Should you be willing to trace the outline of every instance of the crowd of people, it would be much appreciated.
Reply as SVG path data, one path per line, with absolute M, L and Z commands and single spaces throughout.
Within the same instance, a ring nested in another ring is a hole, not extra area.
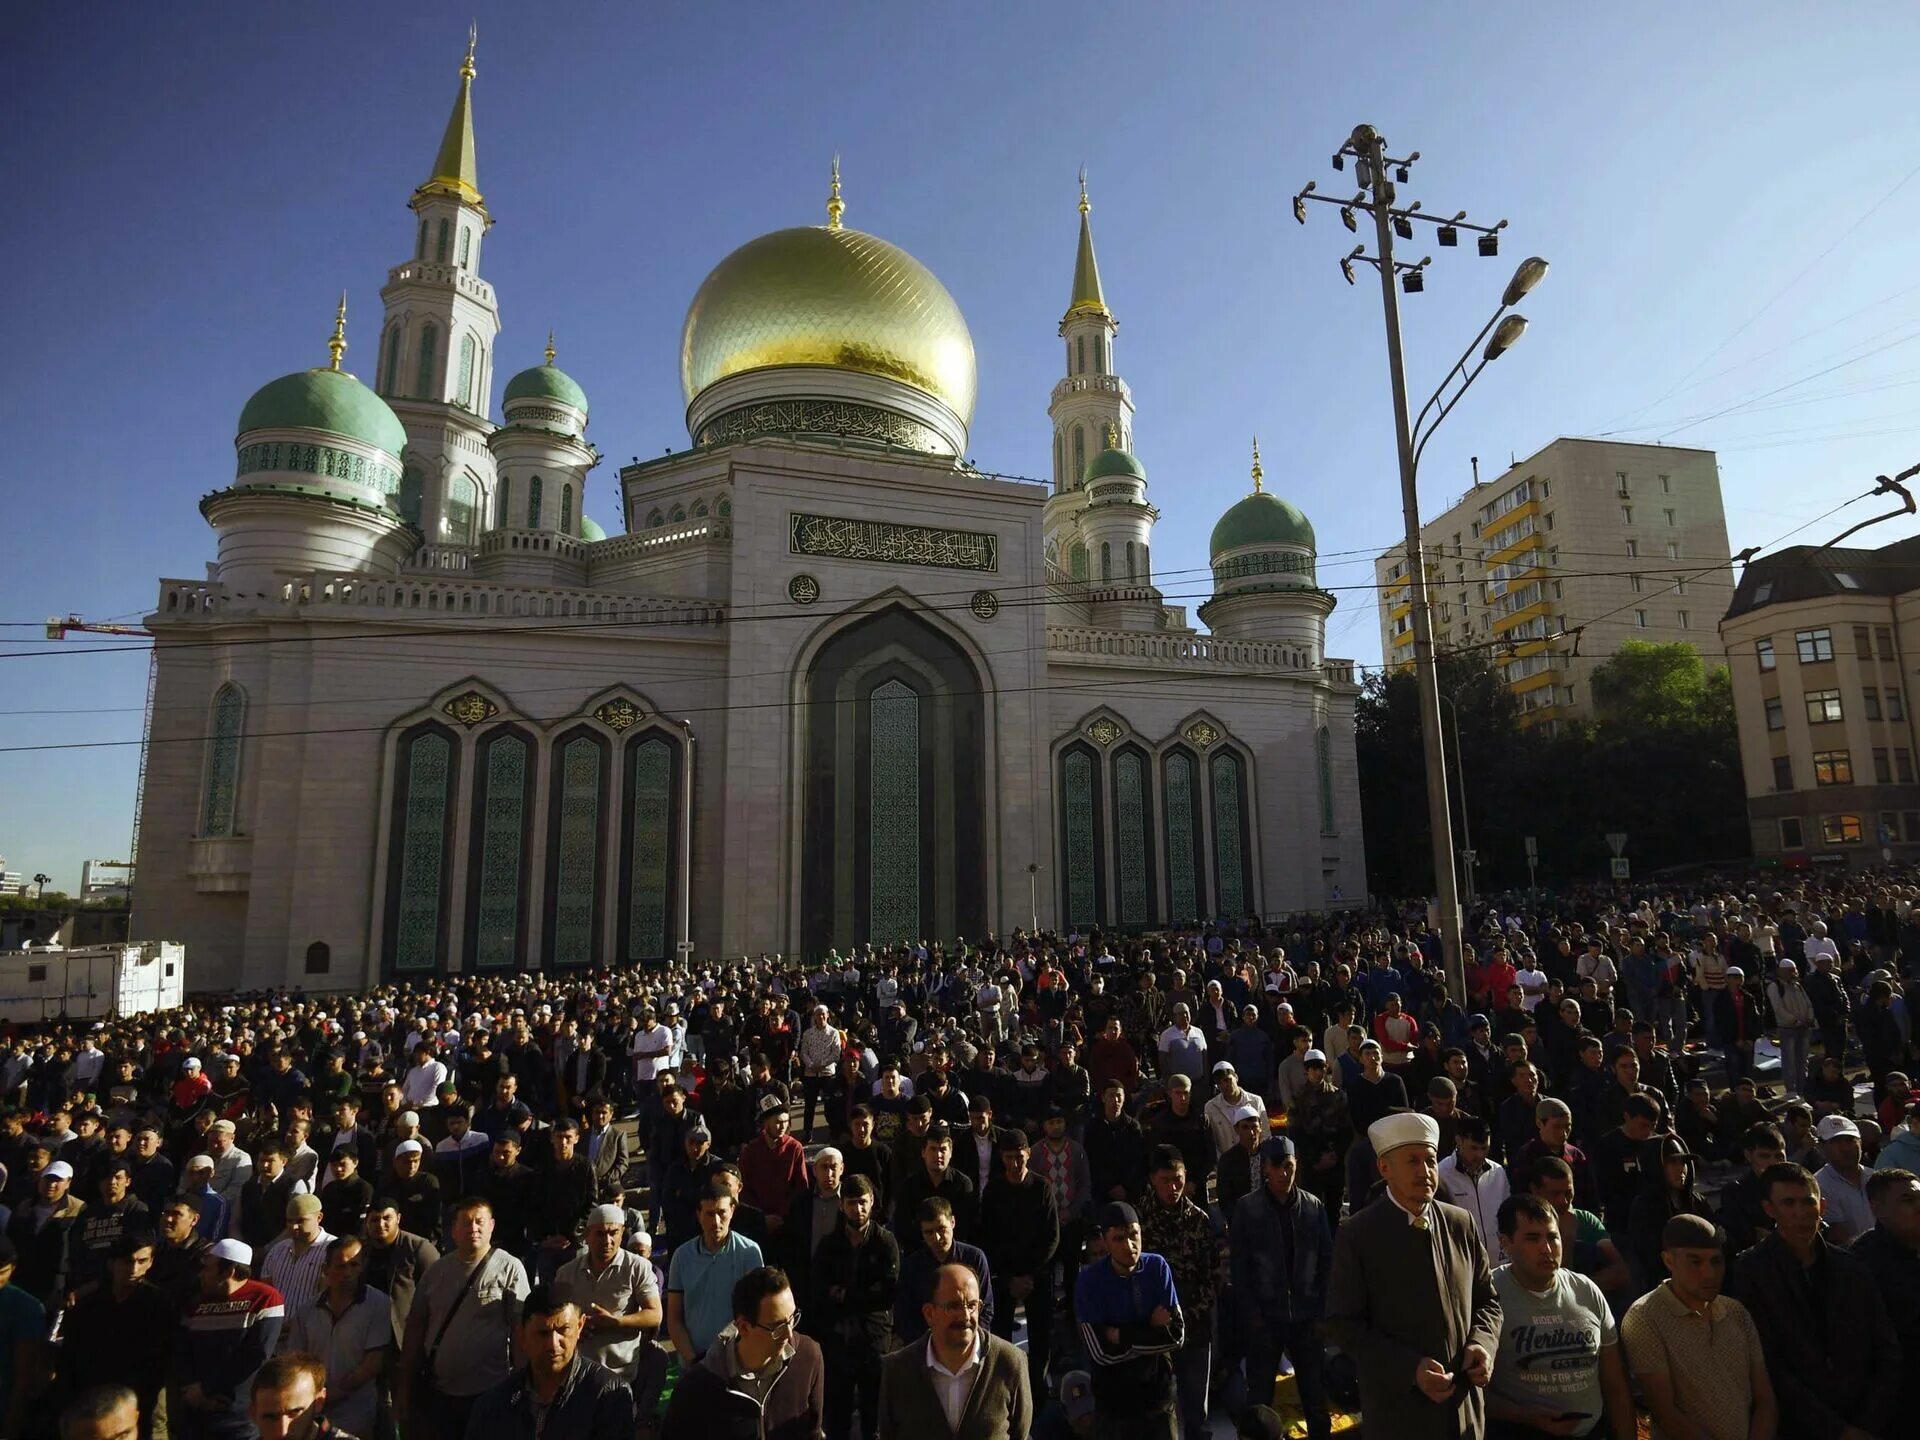
M 1199 1440 L 1223 1411 L 1251 1435 L 1279 1435 L 1275 1381 L 1316 1440 L 1348 1409 L 1384 1435 L 1630 1435 L 1644 1407 L 1658 1437 L 1899 1436 L 1901 1357 L 1920 1358 L 1920 1113 L 1906 1069 L 1914 1040 L 1903 989 L 1920 965 L 1920 884 L 1885 872 L 1493 899 L 1472 915 L 1464 995 L 1450 994 L 1437 940 L 1417 907 L 1155 935 L 1024 935 L 612 973 L 452 976 L 349 995 L 215 997 L 182 1011 L 16 1034 L 0 1057 L 0 1435 L 30 1437 L 308 1437 L 872 1440 L 1090 1435 Z

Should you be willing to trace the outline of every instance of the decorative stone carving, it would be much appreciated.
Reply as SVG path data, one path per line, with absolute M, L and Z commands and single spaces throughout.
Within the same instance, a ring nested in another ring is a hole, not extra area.
M 702 445 L 723 444 L 766 435 L 837 435 L 889 444 L 912 451 L 941 453 L 949 444 L 932 428 L 897 413 L 875 407 L 839 400 L 793 399 L 747 405 L 716 417 L 702 428 L 698 440 Z
M 996 616 L 1000 607 L 1000 603 L 996 593 L 989 590 L 975 591 L 970 599 L 969 607 L 972 614 L 983 620 L 991 620 Z
M 997 537 L 989 534 L 794 512 L 790 521 L 790 551 L 798 554 L 921 566 L 996 572 L 998 567 Z
M 448 700 L 442 707 L 442 712 L 469 730 L 500 713 L 499 707 L 485 696 L 476 691 L 470 690 Z
M 809 574 L 799 573 L 791 578 L 787 587 L 788 596 L 793 603 L 801 605 L 811 605 L 820 598 L 821 588 L 816 578 Z
M 630 699 L 622 697 L 607 701 L 595 710 L 594 716 L 610 729 L 622 734 L 645 718 L 645 711 Z
M 1187 727 L 1184 732 L 1185 738 L 1199 748 L 1204 750 L 1219 740 L 1222 736 L 1216 726 L 1205 720 L 1196 720 Z
M 1110 746 L 1124 734 L 1124 728 L 1110 716 L 1099 716 L 1087 726 L 1087 734 L 1103 747 Z

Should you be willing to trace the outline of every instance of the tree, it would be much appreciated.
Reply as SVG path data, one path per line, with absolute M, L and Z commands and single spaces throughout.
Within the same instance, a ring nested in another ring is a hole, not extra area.
M 1598 732 L 1609 738 L 1647 737 L 1693 729 L 1719 730 L 1737 742 L 1728 669 L 1724 666 L 1707 667 L 1695 648 L 1682 642 L 1660 643 L 1629 641 L 1594 671 L 1591 680 Z

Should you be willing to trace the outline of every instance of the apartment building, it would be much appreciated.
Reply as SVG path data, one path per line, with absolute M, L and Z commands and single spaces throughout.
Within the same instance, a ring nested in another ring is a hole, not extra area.
M 1522 709 L 1523 723 L 1552 725 L 1592 716 L 1590 672 L 1628 640 L 1681 641 L 1717 651 L 1714 625 L 1731 595 L 1730 555 L 1716 456 L 1709 450 L 1563 437 L 1467 493 L 1422 528 L 1436 645 L 1446 650 L 1480 649 L 1500 668 Z M 1410 582 L 1403 543 L 1376 557 L 1375 568 L 1383 656 L 1389 665 L 1410 665 L 1413 652 Z
M 1920 536 L 1873 550 L 1798 546 L 1756 559 L 1746 568 L 1719 629 L 1730 666 L 1754 855 L 1790 866 L 1819 863 L 1865 865 L 1920 855 L 1920 777 L 1916 773 L 1916 737 L 1904 675 L 1920 634 Z

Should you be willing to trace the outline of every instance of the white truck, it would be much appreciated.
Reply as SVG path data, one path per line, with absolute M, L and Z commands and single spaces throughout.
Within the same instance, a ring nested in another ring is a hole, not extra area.
M 0 1021 L 29 1026 L 58 1019 L 108 1019 L 179 1008 L 184 998 L 184 946 L 178 942 L 148 941 L 67 949 L 52 947 L 0 952 Z

